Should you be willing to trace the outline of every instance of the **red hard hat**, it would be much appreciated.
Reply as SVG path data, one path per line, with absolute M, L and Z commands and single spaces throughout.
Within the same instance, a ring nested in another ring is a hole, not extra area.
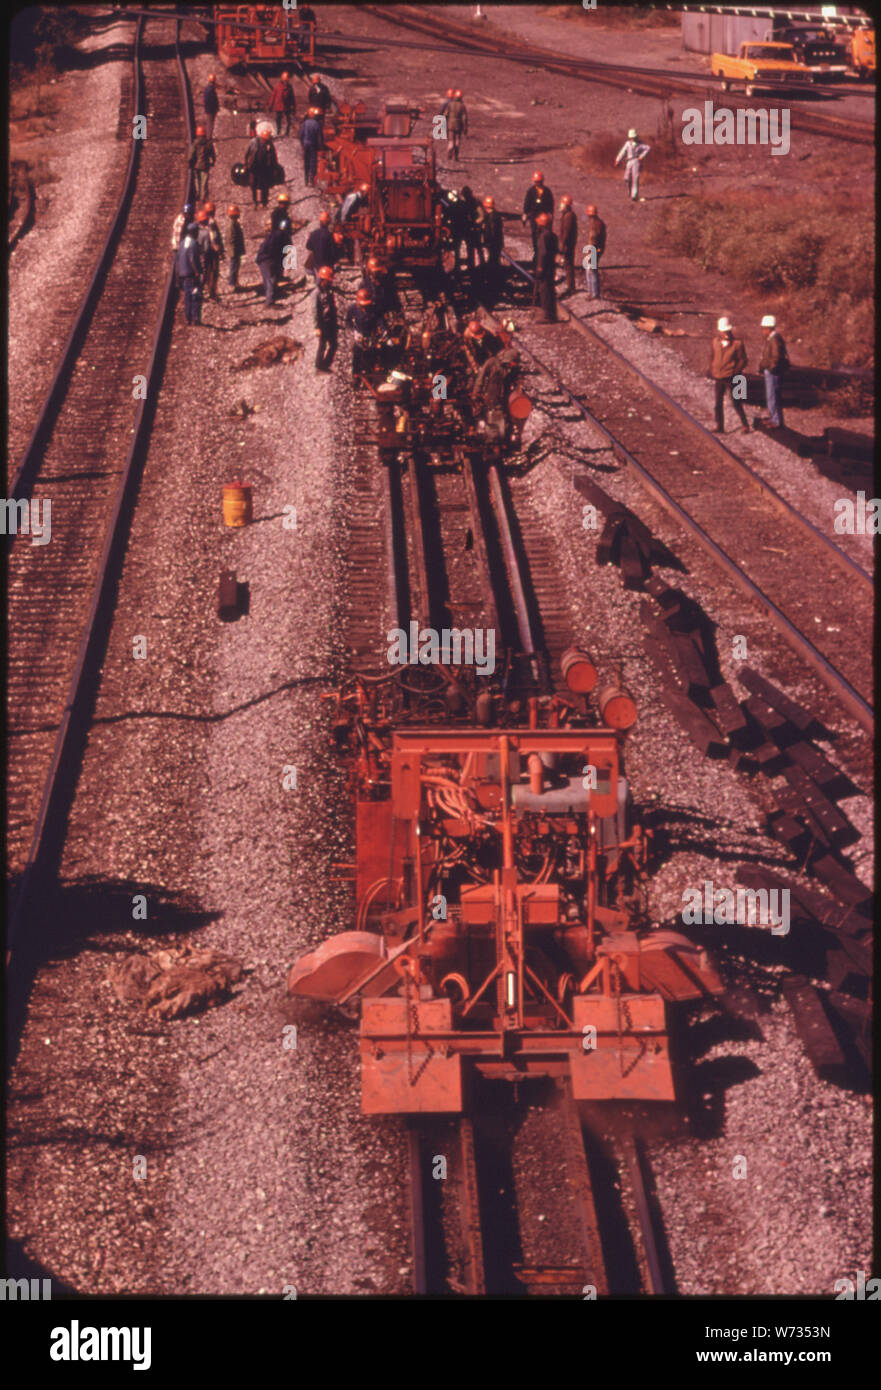
M 482 334 L 486 331 L 484 326 L 480 321 L 475 319 L 469 322 L 467 326 L 466 332 L 473 335 Z
M 565 194 L 561 196 L 560 201 L 561 206 L 565 205 L 570 206 L 572 202 L 571 195 Z
M 271 137 L 271 132 L 268 130 L 264 130 L 259 133 L 260 138 L 264 140 L 269 140 Z
M 319 215 L 319 224 L 326 225 L 330 222 L 330 213 L 326 210 L 322 210 Z
M 198 211 L 195 216 L 195 220 L 198 222 L 204 222 L 208 220 L 208 215 L 207 211 L 203 208 Z
M 462 90 L 456 89 L 453 96 L 457 99 L 462 99 Z
M 374 272 L 380 270 L 380 262 L 376 257 L 370 256 L 367 261 L 367 269 Z
M 318 108 L 314 107 L 310 107 L 308 113 L 310 117 L 318 117 L 320 113 Z
M 282 80 L 289 80 L 291 75 L 287 72 L 283 72 L 282 76 Z
M 542 183 L 544 178 L 543 172 L 539 170 L 534 172 L 532 176 L 532 181 L 535 183 Z
M 587 215 L 592 216 L 597 214 L 597 209 L 595 205 L 592 204 L 587 206 L 585 211 Z
M 485 208 L 490 210 L 494 209 L 494 199 L 491 195 L 487 195 L 483 201 L 483 205 Z
M 288 192 L 283 189 L 277 196 L 277 202 L 282 203 L 286 203 L 290 202 L 290 196 Z
M 448 100 L 454 98 L 454 89 L 448 89 L 446 95 Z
M 329 281 L 333 280 L 334 273 L 332 267 L 325 265 L 320 268 L 318 274 L 319 279 L 325 281 Z
M 216 75 L 212 73 L 209 76 L 208 80 L 211 84 L 212 83 L 216 82 Z
M 230 205 L 228 208 L 228 216 L 232 217 L 236 217 L 240 215 L 240 209 L 238 205 Z
M 359 191 L 363 193 L 369 192 L 370 184 L 365 182 L 360 185 Z
M 544 226 L 549 225 L 552 221 L 551 214 L 544 212 L 539 214 L 536 220 L 538 224 Z
M 215 207 L 215 203 L 212 201 L 206 201 L 203 205 L 204 211 L 207 213 L 212 213 L 216 210 Z
M 197 125 L 195 129 L 195 133 L 197 136 L 205 134 L 205 130 L 203 126 Z
M 369 290 L 366 287 L 358 289 L 356 296 L 357 304 L 366 305 L 372 303 L 372 297 Z

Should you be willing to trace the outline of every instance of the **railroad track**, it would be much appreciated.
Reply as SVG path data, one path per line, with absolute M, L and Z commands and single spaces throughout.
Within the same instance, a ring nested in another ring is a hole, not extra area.
M 154 21 L 157 44 L 174 39 L 175 61 L 144 53 L 144 17 L 137 22 L 133 59 L 133 114 L 146 116 L 146 138 L 133 140 L 127 175 L 112 226 L 9 495 L 51 509 L 51 542 L 35 546 L 25 534 L 10 537 L 8 563 L 8 616 L 10 639 L 7 700 L 9 737 L 7 823 L 9 870 L 18 883 L 9 935 L 11 953 L 35 918 L 34 890 L 54 875 L 112 611 L 115 581 L 123 555 L 169 337 L 174 304 L 174 276 L 163 254 L 174 213 L 186 186 L 168 178 L 169 160 L 180 161 L 193 127 L 191 94 L 180 48 L 180 21 Z
M 867 734 L 873 733 L 871 643 L 854 643 L 853 632 L 871 632 L 874 594 L 873 579 L 802 513 L 667 394 L 570 311 L 560 306 L 565 323 L 552 331 L 579 334 L 577 379 L 570 373 L 564 382 L 556 368 L 520 343 L 525 354 L 549 376 L 575 408 L 604 434 L 616 457 L 633 471 L 641 485 L 689 532 L 735 585 L 750 596 L 792 649 L 815 672 Z M 505 256 L 521 279 L 532 284 L 534 278 L 519 263 Z M 618 388 L 622 370 L 629 377 L 626 397 Z M 799 583 L 798 574 L 811 573 L 811 587 Z M 799 546 L 797 571 L 793 564 L 792 541 Z M 822 624 L 815 622 L 816 612 L 826 615 Z M 672 452 L 667 444 L 675 439 L 678 448 Z M 746 498 L 741 483 L 750 486 Z
M 457 48 L 505 61 L 526 64 L 580 80 L 614 86 L 664 99 L 675 94 L 695 95 L 713 98 L 721 93 L 714 79 L 702 76 L 668 75 L 632 66 L 598 63 L 572 58 L 533 46 L 508 34 L 479 35 L 471 26 L 443 17 L 435 10 L 429 18 L 412 6 L 395 6 L 393 11 L 368 5 L 363 7 L 367 13 L 394 26 L 407 28 L 436 39 L 445 38 Z M 792 128 L 872 146 L 875 142 L 873 123 L 823 113 L 792 108 L 787 102 Z M 748 108 L 752 102 L 729 92 L 724 94 L 726 103 L 733 108 Z M 766 107 L 783 105 L 768 93 L 764 98 Z
M 409 1184 L 414 1294 L 432 1295 L 602 1298 L 610 1294 L 659 1294 L 671 1291 L 645 1182 L 645 1158 L 632 1138 L 625 1140 L 617 1157 L 619 1175 L 631 1191 L 631 1211 L 609 1195 L 607 1179 L 599 1179 L 567 1081 L 552 1086 L 529 1083 L 512 1106 L 509 1083 L 484 1084 L 468 1117 L 411 1117 L 408 1127 Z

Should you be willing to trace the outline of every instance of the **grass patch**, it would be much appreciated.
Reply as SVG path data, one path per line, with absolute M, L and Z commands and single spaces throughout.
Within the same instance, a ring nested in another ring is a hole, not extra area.
M 840 199 L 832 210 L 827 197 L 798 196 L 775 202 L 762 193 L 737 192 L 696 196 L 667 203 L 655 216 L 652 233 L 674 253 L 686 257 L 702 269 L 726 273 L 737 283 L 765 297 L 769 312 L 776 312 L 788 326 L 788 339 L 801 338 L 812 365 L 872 366 L 874 348 L 874 231 L 871 205 L 864 201 Z
M 650 152 L 643 164 L 643 174 L 674 177 L 693 163 L 692 155 L 672 135 L 665 111 L 662 106 L 653 131 L 646 127 L 639 130 L 640 139 L 651 146 Z M 585 144 L 574 147 L 569 156 L 581 172 L 590 175 L 623 177 L 623 162 L 615 169 L 615 159 L 625 142 L 626 129 L 616 134 L 604 134 L 595 137 Z

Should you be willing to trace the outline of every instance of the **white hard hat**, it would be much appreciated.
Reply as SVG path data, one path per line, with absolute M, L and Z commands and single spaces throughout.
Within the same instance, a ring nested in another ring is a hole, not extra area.
M 633 140 L 637 139 L 637 131 L 634 129 L 630 129 L 628 132 L 628 138 Z
M 730 331 L 732 326 L 728 316 L 723 316 L 718 319 L 717 324 L 717 331 L 724 332 Z
M 776 318 L 772 315 L 765 315 L 761 321 L 761 327 L 773 328 L 776 327 Z

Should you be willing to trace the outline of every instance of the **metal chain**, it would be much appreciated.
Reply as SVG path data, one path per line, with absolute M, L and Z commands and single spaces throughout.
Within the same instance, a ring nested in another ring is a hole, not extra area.
M 617 962 L 612 960 L 612 978 L 616 997 L 619 1068 L 622 1078 L 627 1076 L 633 1071 L 647 1051 L 647 1044 L 645 1040 L 636 1038 L 638 1050 L 632 1062 L 625 1069 L 623 1057 L 621 1018 L 623 1013 L 624 1022 L 629 1034 L 635 1037 L 634 1025 L 629 1004 L 621 991 L 621 973 Z

